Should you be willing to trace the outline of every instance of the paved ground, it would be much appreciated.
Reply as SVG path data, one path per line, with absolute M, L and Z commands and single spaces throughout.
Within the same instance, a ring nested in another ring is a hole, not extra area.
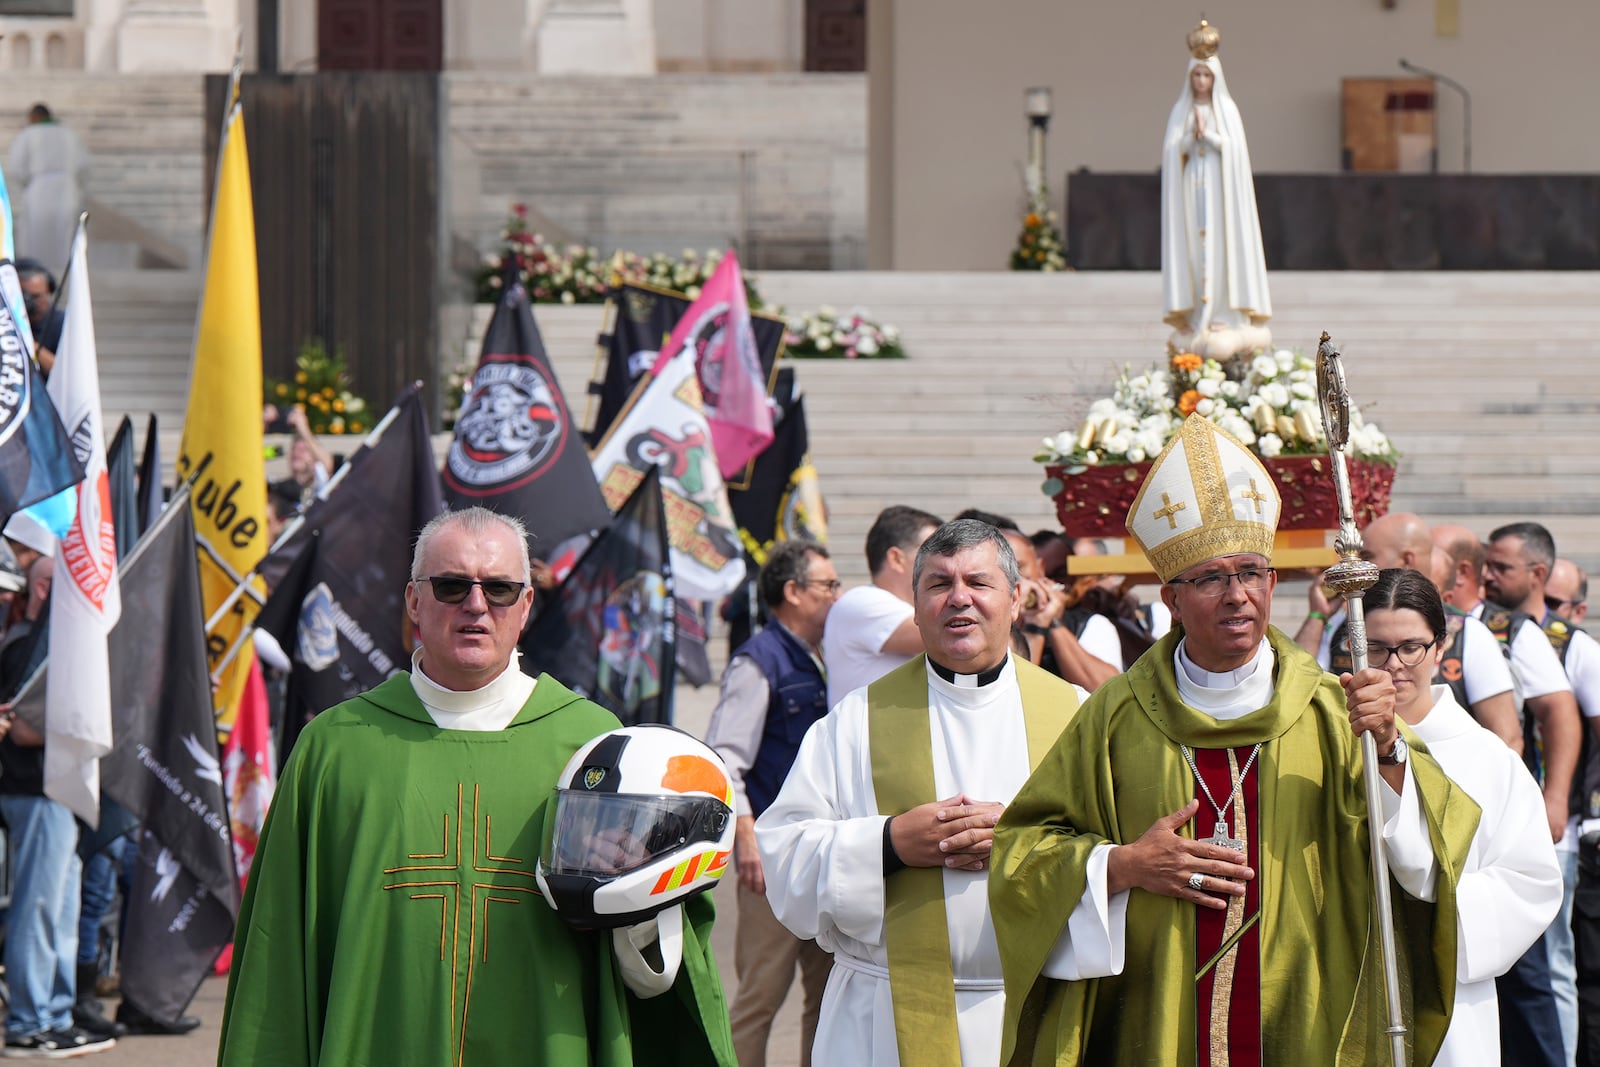
M 214 978 L 204 984 L 190 1010 L 205 1021 L 200 1029 L 183 1037 L 139 1037 L 122 1039 L 114 1049 L 84 1061 L 107 1067 L 210 1067 L 216 1062 L 216 1045 L 226 985 L 226 979 Z M 799 997 L 798 986 L 785 1005 L 776 1023 L 770 1045 L 768 1067 L 797 1067 L 799 1060 Z M 735 893 L 718 889 L 719 918 L 714 934 L 714 944 L 730 999 L 736 986 L 732 970 L 732 943 Z
M 112 1050 L 84 1061 L 106 1067 L 210 1067 L 216 1062 L 216 1045 L 227 980 L 215 977 L 204 984 L 189 1011 L 205 1020 L 201 1028 L 183 1037 L 145 1037 L 125 1038 Z M 712 939 L 730 1002 L 737 988 L 733 972 L 733 937 L 736 920 L 736 899 L 731 879 L 715 891 L 719 914 Z M 768 1067 L 797 1067 L 799 1060 L 799 992 L 796 986 L 776 1021 L 769 1046 Z M 697 692 L 680 686 L 678 698 L 678 723 L 698 736 L 703 733 L 716 698 L 716 688 L 708 687 Z

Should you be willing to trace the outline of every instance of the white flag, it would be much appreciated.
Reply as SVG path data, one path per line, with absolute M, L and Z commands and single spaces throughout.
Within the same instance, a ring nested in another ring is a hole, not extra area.
M 702 404 L 693 347 L 685 347 L 652 377 L 647 377 L 629 406 L 616 421 L 593 455 L 592 466 L 606 501 L 614 513 L 631 494 L 651 464 L 659 468 L 673 575 L 678 593 L 687 599 L 716 600 L 734 591 L 745 576 L 742 549 Z
M 112 749 L 112 717 L 107 636 L 121 614 L 116 542 L 111 506 L 84 228 L 80 225 L 73 244 L 65 324 L 47 388 L 87 477 L 78 486 L 77 516 L 58 545 L 50 611 L 50 665 L 47 678 L 44 786 L 46 795 L 69 808 L 92 827 L 99 823 L 99 760 Z

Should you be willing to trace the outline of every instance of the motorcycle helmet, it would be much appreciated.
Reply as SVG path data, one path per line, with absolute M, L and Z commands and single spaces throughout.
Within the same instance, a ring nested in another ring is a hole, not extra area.
M 570 924 L 589 930 L 634 925 L 716 884 L 727 868 L 735 832 L 732 785 L 726 768 L 713 750 L 685 732 L 663 724 L 625 727 L 598 736 L 578 750 L 563 770 L 548 811 L 543 848 L 535 877 L 548 903 Z

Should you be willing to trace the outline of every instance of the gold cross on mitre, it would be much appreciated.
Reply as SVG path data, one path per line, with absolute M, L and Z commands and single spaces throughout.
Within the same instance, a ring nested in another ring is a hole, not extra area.
M 1154 461 L 1128 511 L 1127 530 L 1160 580 L 1166 582 L 1197 565 L 1221 556 L 1255 553 L 1271 559 L 1280 497 L 1266 469 L 1249 448 L 1201 415 L 1191 415 Z M 1240 496 L 1255 503 L 1255 511 L 1239 505 Z
M 1260 493 L 1256 485 L 1255 480 L 1252 476 L 1249 480 L 1249 490 L 1241 490 L 1240 494 L 1243 499 L 1252 500 L 1255 505 L 1255 512 L 1259 515 L 1263 514 L 1262 503 L 1270 498 Z
M 1186 510 L 1186 503 L 1182 501 L 1174 502 L 1170 499 L 1170 493 L 1163 492 L 1162 497 L 1163 507 L 1155 511 L 1152 517 L 1156 519 L 1165 519 L 1169 524 L 1169 528 L 1175 530 L 1177 526 L 1175 516 L 1177 512 Z
M 475 965 L 489 960 L 489 913 L 491 903 L 519 906 L 538 896 L 535 873 L 524 859 L 492 854 L 492 817 L 480 811 L 479 785 L 474 787 L 470 866 L 462 866 L 464 786 L 458 782 L 454 823 L 447 811 L 442 817 L 442 836 L 438 851 L 407 855 L 412 863 L 385 869 L 382 874 L 398 879 L 381 887 L 385 893 L 402 889 L 412 901 L 435 900 L 441 905 L 438 946 L 440 964 L 448 964 L 451 975 L 451 1023 L 454 1049 L 453 1064 L 462 1062 Z M 467 895 L 468 939 L 463 946 L 459 921 L 463 894 Z

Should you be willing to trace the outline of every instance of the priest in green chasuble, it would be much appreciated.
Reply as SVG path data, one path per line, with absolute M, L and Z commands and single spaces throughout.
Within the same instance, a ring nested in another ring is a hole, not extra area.
M 1174 631 L 1089 699 L 1006 811 L 995 831 L 990 900 L 1007 990 L 1004 1064 L 1181 1065 L 1388 1064 L 1390 1054 L 1359 738 L 1371 731 L 1380 755 L 1383 845 L 1390 868 L 1402 993 L 1413 1065 L 1432 1063 L 1448 1025 L 1455 985 L 1456 889 L 1479 816 L 1478 806 L 1448 778 L 1394 713 L 1395 689 L 1387 674 L 1374 668 L 1336 680 L 1269 623 L 1276 574 L 1270 564 L 1280 500 L 1268 473 L 1242 443 L 1194 415 L 1155 462 L 1129 513 L 1128 528 L 1161 580 Z
M 534 680 L 517 669 L 515 646 L 532 604 L 526 537 L 520 523 L 479 507 L 435 518 L 419 536 L 406 600 L 420 643 L 412 665 L 375 689 L 319 715 L 302 733 L 273 800 L 241 910 L 219 1052 L 222 1067 L 540 1065 L 733 1064 L 727 1010 L 709 945 L 713 907 L 707 894 L 683 902 L 681 963 L 670 973 L 650 923 L 623 930 L 579 931 L 567 925 L 538 892 L 536 873 L 547 809 L 565 764 L 588 740 L 620 726 L 614 716 L 545 675 Z
M 808 730 L 783 788 L 757 822 L 757 839 L 773 913 L 795 936 L 815 940 L 835 957 L 817 1024 L 811 1062 L 821 1065 L 937 1067 L 998 1062 L 1005 996 L 986 889 L 993 829 L 998 816 L 1075 711 L 1082 691 L 1008 653 L 1011 628 L 1021 606 L 1018 564 L 1000 531 L 978 520 L 957 520 L 940 527 L 920 546 L 913 569 L 914 619 L 927 653 L 848 695 Z

